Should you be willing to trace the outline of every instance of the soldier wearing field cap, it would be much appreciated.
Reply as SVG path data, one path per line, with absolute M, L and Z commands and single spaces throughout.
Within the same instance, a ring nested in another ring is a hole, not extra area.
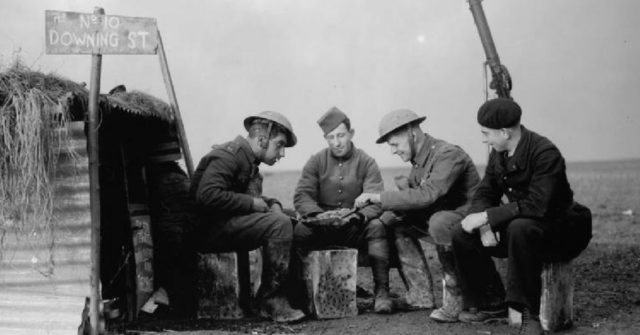
M 438 321 L 447 322 L 457 321 L 458 314 L 462 309 L 462 299 L 459 293 L 453 256 L 451 250 L 451 232 L 467 214 L 472 194 L 480 179 L 476 168 L 469 156 L 459 147 L 433 137 L 421 130 L 420 125 L 426 118 L 406 109 L 399 109 L 386 114 L 380 122 L 378 143 L 388 143 L 392 153 L 397 155 L 405 162 L 411 163 L 412 167 L 408 177 L 395 177 L 398 190 L 380 192 L 364 193 L 356 199 L 356 206 L 362 206 L 370 203 L 379 204 L 385 212 L 381 215 L 380 220 L 393 232 L 400 262 L 399 270 L 404 276 L 409 291 L 405 296 L 408 303 L 415 306 L 430 308 L 434 306 L 432 281 L 426 260 L 418 239 L 429 235 L 435 244 L 443 268 L 446 292 L 442 307 L 432 312 L 430 317 Z
M 463 294 L 470 309 L 461 313 L 459 319 L 465 322 L 482 322 L 497 316 L 506 315 L 506 306 L 492 309 L 482 308 L 481 299 L 488 286 L 500 279 L 490 256 L 507 257 L 506 305 L 522 312 L 523 319 L 519 334 L 543 334 L 539 319 L 542 262 L 565 261 L 574 258 L 586 247 L 591 237 L 591 214 L 589 209 L 575 202 L 566 174 L 565 162 L 558 148 L 548 139 L 526 128 L 520 123 L 522 111 L 519 105 L 511 99 L 497 98 L 486 102 L 479 109 L 477 116 L 483 140 L 492 148 L 483 179 L 473 198 L 470 213 L 453 232 L 453 250 L 458 266 Z M 509 200 L 506 204 L 502 202 L 503 195 Z
M 328 147 L 310 157 L 304 167 L 294 195 L 294 205 L 298 213 L 304 217 L 313 217 L 326 211 L 353 208 L 355 198 L 363 192 L 381 192 L 383 188 L 383 181 L 378 167 L 374 159 L 355 146 L 352 140 L 355 132 L 347 115 L 337 108 L 332 106 L 317 122 L 322 131 Z M 374 310 L 378 313 L 391 313 L 392 303 L 389 297 L 389 249 L 385 228 L 377 218 L 382 212 L 378 204 L 368 204 L 343 217 L 339 225 L 332 227 L 308 227 L 304 224 L 296 225 L 294 233 L 294 245 L 308 250 L 334 245 L 357 247 L 364 246 L 368 251 L 369 261 L 372 268 L 375 290 Z
M 304 317 L 304 313 L 291 307 L 287 299 L 284 285 L 288 277 L 290 255 L 293 237 L 293 227 L 290 217 L 282 213 L 282 206 L 278 200 L 262 196 L 262 177 L 258 169 L 260 162 L 271 166 L 284 156 L 285 148 L 294 146 L 297 140 L 289 120 L 281 114 L 276 112 L 267 111 L 245 118 L 244 126 L 248 133 L 246 137 L 238 136 L 234 140 L 215 146 L 200 162 L 193 176 L 190 190 L 195 200 L 198 220 L 197 235 L 197 248 L 203 252 L 224 252 L 242 250 L 251 250 L 262 247 L 263 255 L 263 268 L 261 284 L 258 294 L 260 315 L 281 322 L 295 321 Z

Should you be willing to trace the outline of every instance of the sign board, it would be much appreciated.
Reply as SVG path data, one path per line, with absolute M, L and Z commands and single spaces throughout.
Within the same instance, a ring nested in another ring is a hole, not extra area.
M 144 18 L 57 11 L 47 10 L 45 14 L 45 28 L 46 54 L 156 54 L 158 46 L 158 37 L 156 20 L 152 18 Z

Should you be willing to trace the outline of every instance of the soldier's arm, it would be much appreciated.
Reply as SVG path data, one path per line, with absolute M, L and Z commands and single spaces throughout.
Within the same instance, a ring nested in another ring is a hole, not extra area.
M 465 164 L 464 156 L 460 149 L 454 148 L 450 148 L 438 155 L 433 165 L 432 170 L 422 177 L 420 184 L 418 186 L 404 190 L 392 191 L 386 191 L 382 193 L 380 197 L 383 210 L 410 210 L 423 209 L 427 208 L 448 192 L 451 187 L 464 172 Z
M 314 155 L 308 160 L 303 169 L 302 173 L 295 190 L 293 200 L 295 209 L 300 215 L 305 216 L 313 215 L 323 212 L 322 208 L 319 206 L 317 201 L 319 189 L 319 160 L 318 155 Z
M 195 194 L 196 199 L 196 204 L 202 208 L 209 210 L 220 210 L 229 212 L 246 213 L 252 212 L 253 197 L 246 194 L 231 191 L 234 178 L 239 171 L 239 167 L 233 156 L 230 153 L 222 152 L 218 155 L 212 157 L 201 178 Z
M 472 198 L 472 205 L 469 213 L 475 213 L 484 211 L 488 208 L 498 206 L 501 204 L 502 192 L 499 186 L 496 178 L 494 169 L 496 157 L 499 154 L 495 151 L 492 151 L 489 158 L 488 163 L 481 181 Z
M 381 193 L 384 189 L 384 185 L 379 168 L 376 162 L 372 159 L 367 160 L 365 166 L 365 176 L 363 184 L 363 193 Z M 369 204 L 357 211 L 362 214 L 365 222 L 378 217 L 383 213 L 380 204 Z
M 566 169 L 564 160 L 559 151 L 554 147 L 546 149 L 542 152 L 537 154 L 531 161 L 533 173 L 528 190 L 515 190 L 527 193 L 523 199 L 487 209 L 488 222 L 494 231 L 500 230 L 511 221 L 518 217 L 524 217 L 536 219 L 542 219 L 546 217 L 553 205 L 552 201 L 552 196 L 560 183 L 559 182 Z

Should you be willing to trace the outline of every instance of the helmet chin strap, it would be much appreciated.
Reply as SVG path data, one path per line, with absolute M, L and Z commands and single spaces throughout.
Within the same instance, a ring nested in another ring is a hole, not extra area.
M 266 140 L 265 142 L 260 144 L 261 149 L 260 152 L 261 158 L 264 158 L 266 154 L 266 152 L 269 146 L 269 141 L 272 129 L 273 123 L 274 122 L 269 122 L 267 127 L 266 136 Z
M 414 156 L 416 151 L 415 144 L 415 136 L 413 132 L 413 129 L 411 124 L 409 124 L 405 127 L 407 127 L 408 137 L 409 151 L 410 157 L 410 161 L 413 162 Z

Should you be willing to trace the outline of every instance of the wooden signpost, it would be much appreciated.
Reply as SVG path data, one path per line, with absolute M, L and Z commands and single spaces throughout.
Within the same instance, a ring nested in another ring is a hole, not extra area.
M 99 179 L 99 154 L 97 121 L 100 85 L 101 63 L 103 54 L 159 54 L 161 68 L 178 132 L 178 137 L 189 176 L 193 174 L 193 165 L 182 122 L 166 58 L 155 19 L 107 15 L 102 8 L 95 8 L 94 13 L 82 13 L 46 10 L 45 15 L 45 41 L 47 54 L 92 54 L 88 116 L 88 131 L 91 219 L 92 223 L 91 238 L 91 302 L 90 307 L 91 335 L 97 335 L 100 331 L 99 304 L 101 299 L 100 288 L 100 202 Z

